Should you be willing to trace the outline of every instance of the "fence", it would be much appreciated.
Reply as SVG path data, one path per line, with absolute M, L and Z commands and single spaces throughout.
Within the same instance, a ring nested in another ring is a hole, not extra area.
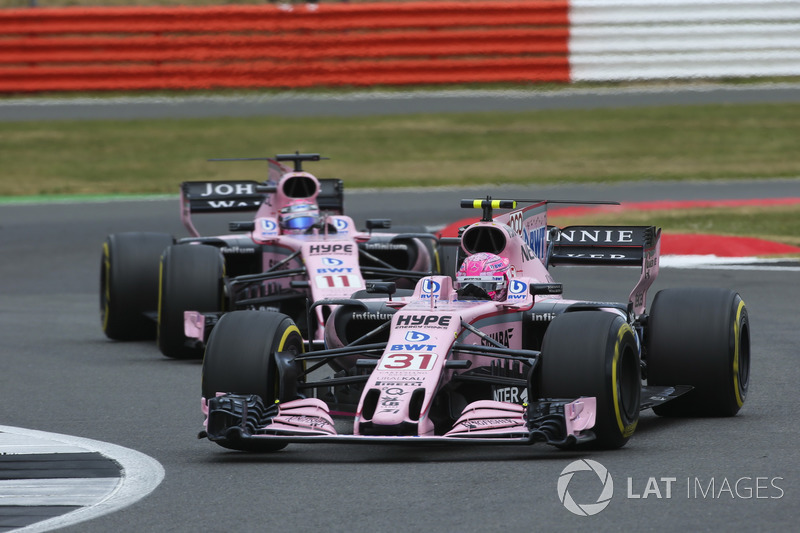
M 0 91 L 38 91 L 168 89 L 227 87 L 268 87 L 353 86 L 483 82 L 568 82 L 569 74 L 567 51 L 568 21 L 567 1 L 527 1 L 523 2 L 323 4 L 314 12 L 301 8 L 286 12 L 270 5 L 199 8 L 109 8 L 0 11 L 0 26 L 6 37 L 0 40 Z
M 800 0 L 662 0 L 657 3 L 640 0 L 563 0 L 491 1 L 474 2 L 426 2 L 355 4 L 322 4 L 314 11 L 299 7 L 289 12 L 270 5 L 201 7 L 14 9 L 0 10 L 0 92 L 75 91 L 340 86 L 483 83 L 522 83 L 731 76 L 800 76 Z

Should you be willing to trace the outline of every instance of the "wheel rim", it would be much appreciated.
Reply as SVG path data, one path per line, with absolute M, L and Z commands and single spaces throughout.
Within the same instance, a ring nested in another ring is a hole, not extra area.
M 636 364 L 636 359 L 629 345 L 622 352 L 618 385 L 619 393 L 620 407 L 625 419 L 630 420 L 635 420 L 639 407 L 638 396 L 639 386 L 639 370 Z
M 101 259 L 100 288 L 100 308 L 102 325 L 103 331 L 107 331 L 108 327 L 108 317 L 109 295 L 110 291 L 109 282 L 109 276 L 110 264 L 108 243 L 103 243 L 103 255 Z
M 743 318 L 742 314 L 744 307 L 744 302 L 740 301 L 734 326 L 734 340 L 735 344 L 734 348 L 733 369 L 735 400 L 740 409 L 743 405 L 747 391 L 749 380 L 750 354 L 749 331 L 746 320 Z

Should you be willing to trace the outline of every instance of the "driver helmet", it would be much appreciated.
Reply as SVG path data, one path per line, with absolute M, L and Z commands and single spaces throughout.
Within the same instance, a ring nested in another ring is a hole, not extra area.
M 457 287 L 460 293 L 466 289 L 478 290 L 486 293 L 489 298 L 495 301 L 505 300 L 509 280 L 511 276 L 510 262 L 508 258 L 489 253 L 482 252 L 467 257 L 461 265 L 456 275 Z
M 283 233 L 294 234 L 300 234 L 304 233 L 320 220 L 319 210 L 317 205 L 306 200 L 298 199 L 292 201 L 280 210 L 279 221 Z

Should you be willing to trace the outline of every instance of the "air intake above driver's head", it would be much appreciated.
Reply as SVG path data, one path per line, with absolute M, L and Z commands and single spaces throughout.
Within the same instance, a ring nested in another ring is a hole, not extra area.
M 507 238 L 504 232 L 500 229 L 496 227 L 484 226 L 476 226 L 467 229 L 462 236 L 462 245 L 469 255 L 481 252 L 485 252 L 495 254 L 499 254 L 506 248 Z

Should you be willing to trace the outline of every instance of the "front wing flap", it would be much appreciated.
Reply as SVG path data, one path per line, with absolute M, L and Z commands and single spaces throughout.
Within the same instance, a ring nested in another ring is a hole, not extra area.
M 346 434 L 337 432 L 326 403 L 316 398 L 301 399 L 266 406 L 258 395 L 223 394 L 207 400 L 203 398 L 203 410 L 206 416 L 205 429 L 197 437 L 223 444 L 227 441 L 300 442 L 332 442 L 365 443 L 390 442 L 428 444 L 438 442 L 477 444 L 531 444 L 539 442 L 555 445 L 567 445 L 592 440 L 595 435 L 590 431 L 595 419 L 595 398 L 582 398 L 572 401 L 551 400 L 526 406 L 504 402 L 484 400 L 471 403 L 463 411 L 461 416 L 448 433 L 440 436 L 386 436 Z

